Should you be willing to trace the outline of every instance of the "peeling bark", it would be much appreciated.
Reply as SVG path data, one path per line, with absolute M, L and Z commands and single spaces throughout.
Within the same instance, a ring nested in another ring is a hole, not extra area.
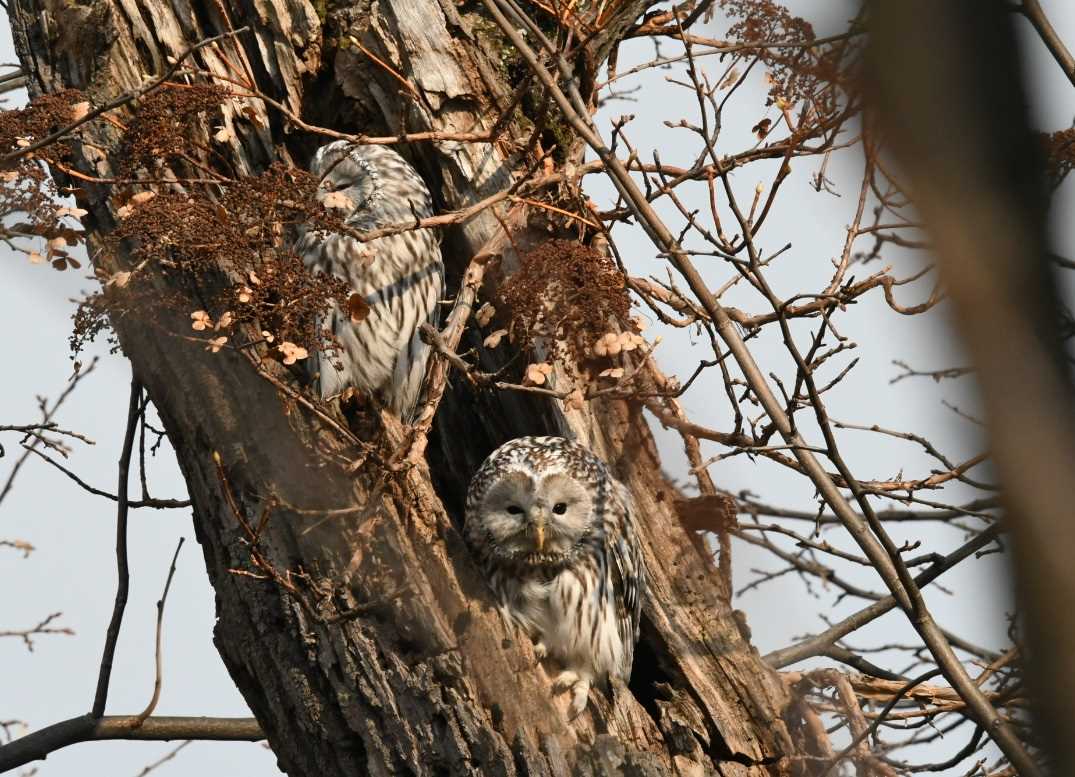
M 163 310 L 114 320 L 125 352 L 163 419 L 193 499 L 195 528 L 217 596 L 216 642 L 230 673 L 264 729 L 283 769 L 292 775 L 661 775 L 754 775 L 799 773 L 800 729 L 786 688 L 744 639 L 710 568 L 674 515 L 675 489 L 667 480 L 639 406 L 607 401 L 565 414 L 556 405 L 513 394 L 472 393 L 465 385 L 454 386 L 441 406 L 428 466 L 383 481 L 372 461 L 352 474 L 331 462 L 360 456 L 328 423 L 294 402 L 234 351 L 208 355 L 200 345 L 174 336 L 190 327 L 183 313 Z M 265 93 L 308 121 L 350 132 L 488 131 L 512 97 L 502 40 L 480 16 L 446 0 L 366 0 L 346 9 L 298 0 L 91 0 L 14 0 L 10 10 L 16 45 L 34 94 L 78 87 L 99 104 L 139 85 L 199 41 L 246 25 L 250 31 L 197 51 L 190 59 L 202 69 L 231 77 L 239 67 Z M 510 436 L 571 432 L 607 459 L 635 496 L 652 580 L 632 684 L 592 703 L 581 719 L 570 725 L 528 643 L 502 625 L 458 532 L 465 481 L 488 452 Z M 422 142 L 404 148 L 433 187 L 442 209 L 461 208 L 505 187 L 522 163 L 515 156 L 529 130 L 513 119 L 496 143 Z M 236 133 L 226 156 L 242 172 L 256 172 L 276 157 L 303 163 L 319 141 L 296 130 L 281 113 L 252 98 L 225 108 L 225 122 Z M 488 210 L 444 237 L 450 280 L 500 227 Z M 276 582 L 234 572 L 253 569 L 245 527 L 268 515 L 256 547 L 274 569 L 291 572 L 307 606 Z M 81 182 L 80 205 L 90 210 L 95 241 L 116 223 L 110 187 Z M 88 175 L 109 176 L 115 160 L 83 146 L 77 169 Z M 115 151 L 119 132 L 108 126 L 90 133 L 92 142 Z M 623 30 L 645 6 L 627 4 L 612 29 Z M 350 42 L 351 36 L 401 76 L 409 87 Z M 123 257 L 100 256 L 97 263 L 110 272 L 122 268 Z M 327 519 L 323 511 L 358 506 L 368 510 Z M 262 365 L 285 384 L 291 376 L 276 363 Z M 611 41 L 595 43 L 595 56 L 605 56 Z

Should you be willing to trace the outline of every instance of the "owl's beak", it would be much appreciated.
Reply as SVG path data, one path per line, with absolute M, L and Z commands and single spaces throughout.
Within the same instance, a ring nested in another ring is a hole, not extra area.
M 545 540 L 545 522 L 543 517 L 539 517 L 534 526 L 536 551 L 542 552 Z

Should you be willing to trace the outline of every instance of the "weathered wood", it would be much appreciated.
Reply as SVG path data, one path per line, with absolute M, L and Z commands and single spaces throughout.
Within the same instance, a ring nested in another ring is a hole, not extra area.
M 428 468 L 417 468 L 386 481 L 372 461 L 352 474 L 333 462 L 356 459 L 361 453 L 326 422 L 281 392 L 236 351 L 210 354 L 182 337 L 190 329 L 182 311 L 155 310 L 114 320 L 125 352 L 163 419 L 193 500 L 195 525 L 217 600 L 216 644 L 233 678 L 265 730 L 282 768 L 292 775 L 539 775 L 780 774 L 797 772 L 798 723 L 785 721 L 789 693 L 743 638 L 707 563 L 675 518 L 674 498 L 640 409 L 617 401 L 566 413 L 556 404 L 514 394 L 473 396 L 465 384 L 454 387 L 442 406 Z M 368 0 L 344 9 L 294 0 L 204 2 L 150 0 L 13 0 L 10 11 L 17 49 L 35 93 L 78 87 L 98 104 L 141 84 L 200 40 L 245 25 L 251 30 L 200 50 L 190 59 L 199 69 L 234 78 L 236 66 L 253 78 L 262 92 L 313 123 L 372 134 L 406 131 L 479 132 L 489 130 L 511 99 L 503 42 L 484 18 L 438 0 Z M 652 583 L 632 683 L 569 724 L 528 644 L 501 624 L 457 531 L 465 479 L 497 443 L 520 434 L 571 430 L 607 459 L 638 500 Z M 504 187 L 524 161 L 515 157 L 528 130 L 514 118 L 495 143 L 421 142 L 407 149 L 446 209 L 462 207 Z M 253 98 L 225 106 L 225 122 L 236 134 L 225 152 L 239 170 L 256 173 L 274 158 L 305 159 L 315 144 L 278 111 Z M 446 258 L 456 274 L 499 227 L 489 211 L 446 234 Z M 83 182 L 80 204 L 91 211 L 95 243 L 116 223 L 110 187 Z M 248 531 L 267 515 L 256 549 L 277 573 L 290 573 L 307 606 L 276 581 L 254 577 Z M 116 161 L 85 146 L 77 167 L 87 175 L 111 176 Z M 115 152 L 120 132 L 108 125 L 88 132 L 93 143 Z M 96 262 L 109 272 L 122 268 L 123 257 L 101 255 Z M 614 29 L 624 29 L 643 6 L 626 6 Z M 261 366 L 286 384 L 292 377 L 273 362 Z M 363 505 L 369 509 L 331 518 L 324 512 Z M 349 42 L 351 35 L 395 74 Z M 609 41 L 597 41 L 594 56 L 605 56 Z

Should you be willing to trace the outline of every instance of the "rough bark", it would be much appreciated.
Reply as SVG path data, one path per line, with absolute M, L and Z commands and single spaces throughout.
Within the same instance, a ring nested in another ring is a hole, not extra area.
M 674 514 L 674 489 L 666 480 L 639 406 L 610 401 L 566 414 L 552 403 L 455 387 L 441 408 L 429 465 L 385 480 L 373 461 L 351 473 L 337 463 L 359 455 L 326 420 L 290 398 L 233 351 L 212 355 L 180 336 L 190 327 L 183 313 L 161 310 L 114 321 L 124 349 L 165 423 L 193 500 L 195 525 L 217 600 L 216 644 L 231 674 L 264 729 L 283 769 L 292 775 L 619 774 L 772 774 L 798 772 L 804 750 L 787 690 L 744 638 L 707 565 Z M 200 40 L 246 25 L 251 31 L 201 49 L 190 60 L 221 75 L 237 65 L 251 74 L 261 90 L 312 122 L 350 132 L 487 131 L 511 98 L 504 44 L 490 23 L 465 6 L 434 0 L 373 0 L 342 9 L 295 0 L 234 0 L 222 4 L 187 0 L 18 0 L 9 7 L 17 48 L 35 93 L 78 87 L 99 104 L 141 84 Z M 503 627 L 458 534 L 462 488 L 481 459 L 505 438 L 542 431 L 574 433 L 606 458 L 637 499 L 652 581 L 632 683 L 569 724 L 527 642 Z M 407 149 L 446 209 L 462 207 L 504 187 L 523 162 L 513 156 L 526 130 L 513 121 L 497 143 L 422 142 Z M 246 101 L 264 122 L 224 109 L 237 135 L 229 154 L 240 170 L 255 172 L 277 157 L 305 161 L 316 142 L 258 100 Z M 450 280 L 500 227 L 488 211 L 451 230 L 444 240 Z M 81 183 L 80 204 L 91 211 L 95 240 L 116 223 L 110 187 Z M 256 548 L 276 571 L 290 573 L 307 606 L 277 581 L 250 576 L 252 551 L 244 525 L 255 526 L 265 516 Z M 419 95 L 412 101 L 395 77 L 355 48 L 338 46 L 350 34 L 404 77 Z M 105 177 L 113 170 L 111 159 L 83 154 L 79 170 Z M 110 126 L 90 133 L 94 143 L 115 151 L 119 132 Z M 367 504 L 366 512 L 327 518 L 324 511 Z M 96 261 L 110 271 L 120 269 L 124 258 L 101 255 Z M 271 362 L 262 366 L 287 384 L 290 375 Z M 643 7 L 625 5 L 619 30 Z

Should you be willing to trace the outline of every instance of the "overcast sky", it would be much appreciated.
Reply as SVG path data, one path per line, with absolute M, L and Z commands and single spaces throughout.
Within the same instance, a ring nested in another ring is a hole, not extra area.
M 0 512 L 0 537 L 25 539 L 38 548 L 27 560 L 0 550 L 5 595 L 0 600 L 0 628 L 25 627 L 58 610 L 77 636 L 40 638 L 32 655 L 16 640 L 0 640 L 0 720 L 22 719 L 33 729 L 85 712 L 90 706 L 114 590 L 114 505 L 91 497 L 40 461 L 30 461 Z M 117 655 L 108 712 L 133 713 L 145 706 L 153 685 L 152 640 L 157 599 L 178 537 L 187 536 L 169 602 L 164 639 L 166 674 L 158 715 L 248 715 L 212 644 L 213 600 L 188 511 L 133 511 L 130 529 L 132 591 Z M 976 430 L 940 404 L 942 398 L 972 412 L 976 403 L 970 379 L 936 386 L 925 380 L 888 385 L 898 358 L 924 370 L 965 363 L 947 324 L 944 305 L 925 316 L 906 318 L 892 313 L 875 293 L 843 316 L 843 331 L 859 343 L 860 366 L 829 397 L 830 412 L 842 421 L 874 423 L 927 435 L 956 461 L 982 450 Z M 71 329 L 72 298 L 93 286 L 82 271 L 56 272 L 21 255 L 3 255 L 5 283 L 0 287 L 0 318 L 7 332 L 0 390 L 0 423 L 26 423 L 37 418 L 35 395 L 58 395 L 72 370 L 65 343 Z M 831 258 L 838 253 L 857 189 L 857 163 L 853 157 L 836 159 L 830 173 L 842 197 L 816 193 L 808 183 L 814 164 L 796 166 L 762 239 L 768 251 L 791 241 L 793 247 L 769 276 L 780 294 L 824 285 Z M 77 446 L 68 463 L 89 483 L 113 491 L 130 376 L 127 361 L 98 346 L 101 363 L 60 413 L 59 422 L 96 440 L 94 447 Z M 1003 644 L 1010 601 L 1002 562 L 992 555 L 945 579 L 955 596 L 931 589 L 927 597 L 941 625 L 993 648 Z M 861 606 L 853 601 L 834 607 L 832 591 L 807 602 L 799 579 L 789 575 L 739 599 L 761 652 L 784 646 L 798 635 L 824 628 L 818 613 L 837 618 Z M 665 163 L 687 163 L 693 150 L 662 125 L 663 119 L 693 116 L 694 98 L 662 80 L 667 73 L 651 71 L 630 83 L 642 85 L 643 101 L 610 103 L 601 119 L 634 112 L 630 138 L 642 149 L 658 147 Z M 170 749 L 167 743 L 89 743 L 61 750 L 39 765 L 40 775 L 132 775 Z M 275 758 L 259 744 L 195 743 L 154 773 L 165 777 L 199 773 L 275 774 Z M 737 457 L 712 468 L 717 484 L 732 491 L 749 488 L 767 501 L 792 506 L 809 506 L 813 489 L 788 471 Z M 911 445 L 848 432 L 840 440 L 853 471 L 862 479 L 926 473 L 933 464 Z M 1075 91 L 1037 39 L 1028 39 L 1028 66 L 1039 127 L 1052 131 L 1068 126 L 1075 115 Z M 722 141 L 731 152 L 751 145 L 750 127 L 762 117 L 759 81 L 727 115 Z M 685 404 L 696 420 L 719 429 L 730 428 L 730 413 L 716 375 L 686 395 Z M 667 332 L 659 353 L 667 370 L 686 375 L 705 354 L 705 343 L 690 344 L 681 332 Z M 166 449 L 152 463 L 149 482 L 154 496 L 183 498 L 185 488 L 172 455 Z M 1054 204 L 1057 248 L 1068 256 L 1075 254 L 1074 191 L 1070 181 Z M 818 21 L 819 35 L 840 29 L 853 5 L 828 1 L 791 3 L 792 9 Z M 625 233 L 621 240 L 633 273 L 659 273 L 660 261 L 643 239 Z M 785 375 L 791 367 L 778 342 L 763 337 L 752 345 L 763 370 Z M 1075 6 L 1064 0 L 1044 0 L 1043 5 L 1063 39 L 1075 43 Z M 750 580 L 753 567 L 773 568 L 774 561 L 737 542 L 735 560 L 737 587 Z M 923 539 L 929 550 L 945 552 L 963 541 L 958 532 L 895 531 L 896 539 Z M 908 634 L 902 617 L 894 612 L 877 623 L 869 638 L 878 641 Z M 735 187 L 745 197 L 774 170 L 760 165 L 736 175 Z M 658 429 L 670 472 L 685 475 L 678 439 Z M 7 457 L 0 461 L 0 478 L 5 478 L 19 448 L 7 434 Z M 6 23 L 0 26 L 0 60 L 14 61 Z M 885 257 L 902 277 L 919 259 L 909 256 Z M 929 288 L 919 284 L 896 291 L 901 299 L 923 300 Z M 732 295 L 729 302 L 758 311 L 758 300 Z M 723 267 L 705 268 L 717 283 L 727 276 Z M 624 52 L 622 70 L 644 50 Z M 861 581 L 879 589 L 871 572 L 862 572 Z M 721 65 L 711 56 L 704 66 L 719 74 Z M 600 201 L 608 192 L 595 183 L 593 193 Z M 709 33 L 721 34 L 719 19 Z

